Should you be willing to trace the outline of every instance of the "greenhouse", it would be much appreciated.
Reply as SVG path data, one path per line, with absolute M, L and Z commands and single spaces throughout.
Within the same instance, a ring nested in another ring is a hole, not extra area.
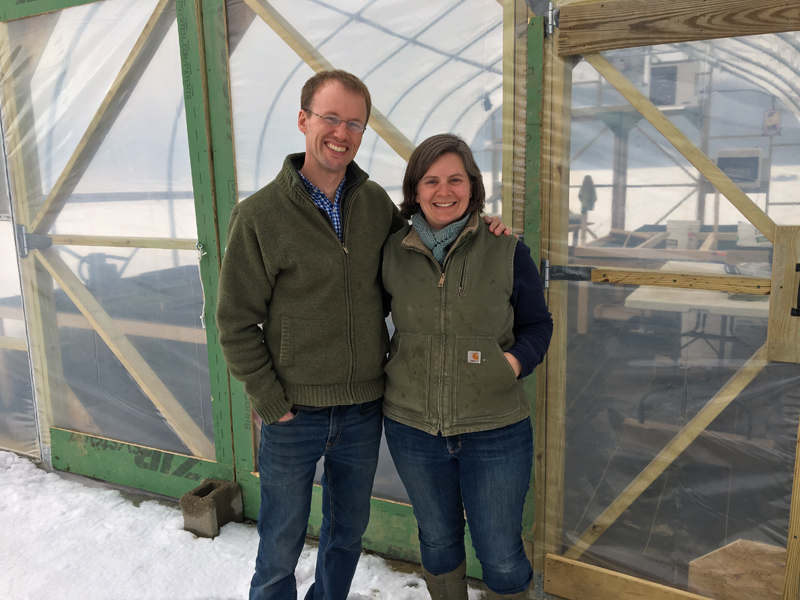
M 33 458 L 43 466 L 179 498 L 206 477 L 234 482 L 242 489 L 245 516 L 255 520 L 259 506 L 259 418 L 224 362 L 215 322 L 219 277 L 232 207 L 272 181 L 287 155 L 305 147 L 297 124 L 301 85 L 316 72 L 344 68 L 369 86 L 373 109 L 355 161 L 400 204 L 405 166 L 415 146 L 435 133 L 456 133 L 469 144 L 486 187 L 486 214 L 496 215 L 528 244 L 540 270 L 555 328 L 546 361 L 526 381 L 536 450 L 523 519 L 523 539 L 536 576 L 530 597 L 578 599 L 797 599 L 800 594 L 800 492 L 797 456 L 800 392 L 800 0 L 559 0 L 29 0 L 0 4 L 0 124 L 0 448 Z M 364 548 L 393 558 L 420 562 L 417 521 L 383 441 Z M 320 535 L 322 491 L 315 485 L 308 535 Z M 467 575 L 481 578 L 481 567 L 468 543 Z

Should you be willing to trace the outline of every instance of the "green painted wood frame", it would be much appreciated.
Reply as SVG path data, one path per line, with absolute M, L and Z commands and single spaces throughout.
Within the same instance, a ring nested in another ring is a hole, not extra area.
M 100 0 L 4 0 L 0 5 L 0 21 L 9 21 L 47 13 L 82 5 L 98 2 Z
M 196 462 L 191 473 L 235 481 L 229 383 L 227 370 L 220 350 L 214 318 L 220 259 L 219 238 L 217 231 L 214 179 L 206 74 L 202 15 L 199 2 L 192 0 L 175 0 L 190 155 L 199 249 L 202 253 L 200 267 L 205 299 L 205 318 L 214 429 L 215 462 L 186 457 Z M 174 471 L 163 465 L 184 464 L 182 455 L 101 438 L 51 428 L 53 467 L 179 498 L 198 484 L 190 477 L 184 485 L 176 485 Z M 158 455 L 161 467 L 152 470 L 143 478 L 140 463 L 154 464 L 147 453 Z M 101 466 L 108 460 L 108 469 Z M 86 452 L 87 442 L 92 451 Z

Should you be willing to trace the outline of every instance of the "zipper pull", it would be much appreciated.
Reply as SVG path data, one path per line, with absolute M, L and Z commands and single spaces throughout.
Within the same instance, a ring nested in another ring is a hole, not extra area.
M 461 298 L 462 294 L 462 289 L 463 289 L 461 285 L 459 285 L 457 296 L 457 298 Z
M 343 249 L 345 253 L 345 254 L 349 254 L 349 252 L 345 245 L 344 244 L 343 242 L 342 245 Z
M 446 274 L 442 273 L 441 277 L 438 283 L 438 287 L 441 288 L 442 288 L 444 283 L 445 275 Z

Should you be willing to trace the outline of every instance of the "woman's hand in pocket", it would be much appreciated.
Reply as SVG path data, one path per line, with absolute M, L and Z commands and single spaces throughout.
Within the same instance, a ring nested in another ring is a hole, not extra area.
M 503 352 L 504 356 L 509 363 L 513 370 L 516 376 L 519 377 L 521 372 L 521 365 L 516 357 L 512 354 L 508 352 Z

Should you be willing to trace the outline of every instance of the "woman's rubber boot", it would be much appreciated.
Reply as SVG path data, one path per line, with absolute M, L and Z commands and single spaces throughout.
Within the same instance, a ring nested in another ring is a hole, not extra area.
M 508 595 L 504 595 L 498 594 L 489 590 L 487 597 L 490 600 L 526 600 L 532 586 L 533 582 L 523 591 Z
M 432 600 L 467 600 L 468 598 L 466 575 L 466 560 L 453 571 L 448 573 L 436 576 L 431 574 L 423 567 L 424 576 L 428 590 Z

